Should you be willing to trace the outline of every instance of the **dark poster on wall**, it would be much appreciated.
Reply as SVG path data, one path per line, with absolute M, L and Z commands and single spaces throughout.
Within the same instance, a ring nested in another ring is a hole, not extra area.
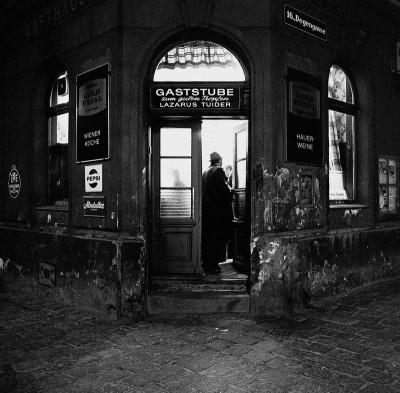
M 77 163 L 109 159 L 109 105 L 108 101 L 109 91 L 109 68 L 107 64 L 77 76 L 77 104 L 76 139 L 76 159 Z
M 322 140 L 321 101 L 321 79 L 299 71 L 288 68 L 287 75 L 287 124 L 286 147 L 287 145 L 286 157 L 287 161 L 308 165 L 318 165 L 322 164 L 323 145 Z

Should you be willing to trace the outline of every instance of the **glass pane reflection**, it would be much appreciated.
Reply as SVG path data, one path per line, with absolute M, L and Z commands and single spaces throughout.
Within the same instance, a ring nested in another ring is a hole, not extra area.
M 161 187 L 174 187 L 178 188 L 191 187 L 191 158 L 161 158 L 160 163 L 161 167 L 160 172 L 161 177 L 160 182 Z

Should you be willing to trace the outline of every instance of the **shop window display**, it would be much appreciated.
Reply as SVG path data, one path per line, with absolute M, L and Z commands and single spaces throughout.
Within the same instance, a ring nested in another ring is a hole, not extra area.
M 354 201 L 356 198 L 355 181 L 355 119 L 356 108 L 353 88 L 349 78 L 345 72 L 340 67 L 333 65 L 330 70 L 328 86 L 329 118 L 329 198 L 332 203 L 342 203 L 346 201 Z

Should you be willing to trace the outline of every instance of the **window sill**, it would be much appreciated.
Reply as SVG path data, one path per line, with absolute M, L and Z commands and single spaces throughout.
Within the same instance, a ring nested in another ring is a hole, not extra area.
M 35 207 L 35 210 L 44 211 L 69 211 L 69 207 L 68 203 L 57 203 L 54 205 L 50 205 Z
M 343 209 L 347 210 L 352 209 L 366 209 L 370 207 L 367 205 L 356 203 L 344 203 L 342 204 L 330 204 L 330 209 L 337 210 Z

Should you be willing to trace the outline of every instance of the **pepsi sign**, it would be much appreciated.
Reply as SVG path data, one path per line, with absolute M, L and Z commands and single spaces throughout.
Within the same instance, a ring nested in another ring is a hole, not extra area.
M 85 192 L 102 192 L 103 189 L 102 184 L 102 165 L 93 165 L 89 166 L 85 166 Z

